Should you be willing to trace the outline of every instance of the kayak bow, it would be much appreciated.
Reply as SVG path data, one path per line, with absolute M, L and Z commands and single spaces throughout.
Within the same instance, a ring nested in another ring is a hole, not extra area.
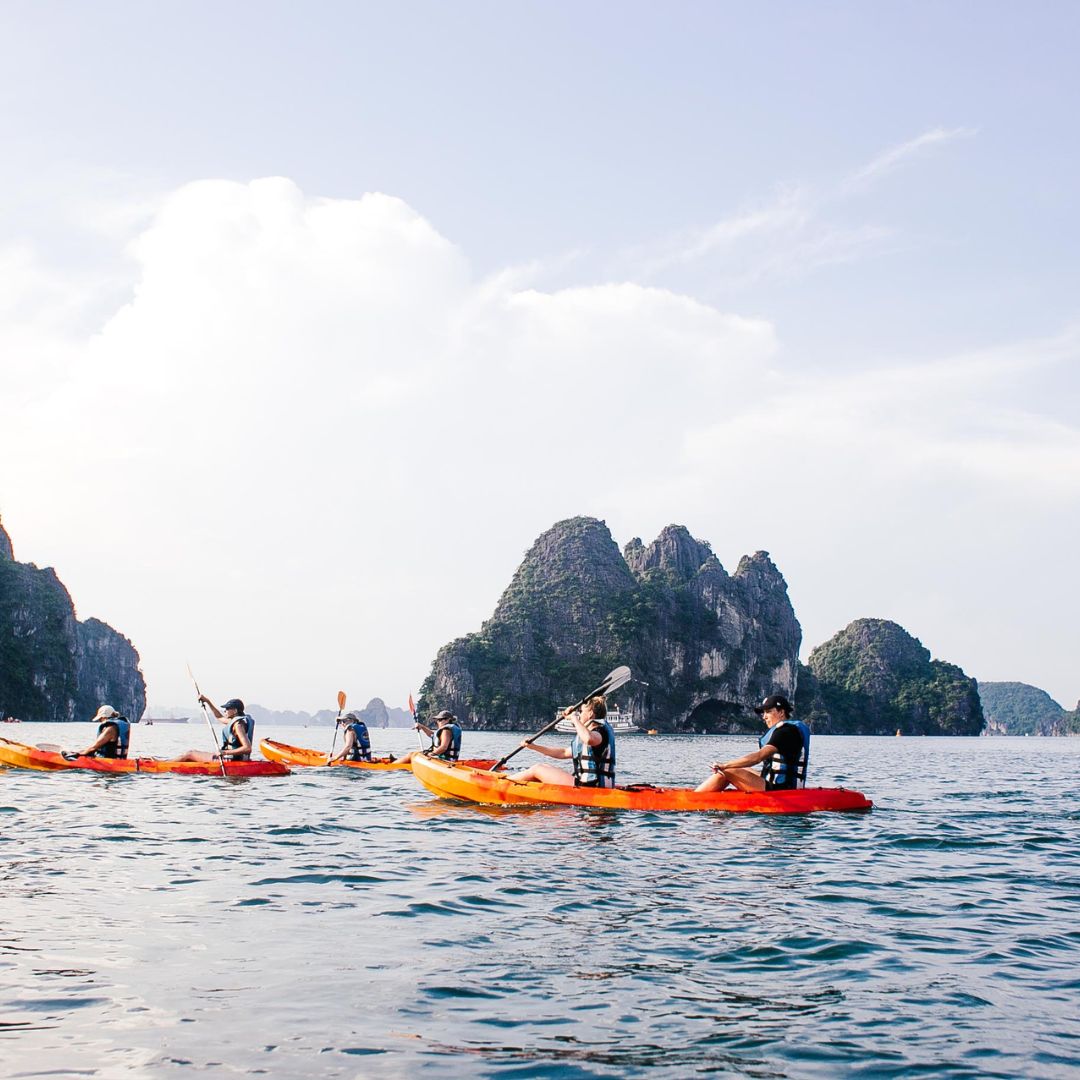
M 489 771 L 441 761 L 417 754 L 412 761 L 413 775 L 433 794 L 445 798 L 495 805 L 567 805 L 654 811 L 712 811 L 797 814 L 825 811 L 864 811 L 872 808 L 872 802 L 859 792 L 841 788 L 810 788 L 765 792 L 724 791 L 700 793 L 688 788 L 666 788 L 643 785 L 609 788 L 579 787 L 513 781 Z

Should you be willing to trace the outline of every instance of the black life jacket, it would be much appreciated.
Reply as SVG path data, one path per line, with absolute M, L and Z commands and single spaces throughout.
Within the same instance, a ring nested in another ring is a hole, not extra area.
M 786 759 L 779 753 L 774 754 L 763 762 L 761 775 L 765 781 L 767 789 L 790 789 L 805 785 L 809 757 L 810 729 L 804 722 L 795 720 L 785 720 L 775 725 L 760 737 L 759 746 L 763 748 L 767 743 L 771 734 L 785 724 L 794 727 L 800 734 L 802 745 L 799 756 L 790 772 Z
M 369 733 L 364 721 L 356 721 L 347 725 L 346 730 L 353 732 L 355 741 L 346 756 L 346 760 L 357 761 L 371 761 L 370 747 L 371 748 Z
M 244 722 L 249 745 L 254 747 L 254 738 L 255 720 L 249 715 L 245 713 L 235 717 L 222 734 L 221 752 L 234 751 L 240 749 L 241 743 L 234 730 L 235 724 L 240 721 Z M 242 755 L 233 755 L 232 760 L 250 760 L 250 751 Z
M 584 743 L 575 734 L 571 747 L 575 786 L 614 787 L 616 759 L 615 746 L 615 733 L 607 719 L 600 721 L 590 721 L 602 723 L 608 737 L 605 743 L 594 746 Z
M 444 727 L 437 729 L 433 741 L 433 750 L 438 740 L 438 736 L 448 727 L 451 734 L 451 739 L 448 747 L 442 754 L 432 754 L 442 760 L 455 761 L 459 759 L 462 737 L 462 728 L 456 721 Z
M 126 759 L 128 755 L 130 732 L 130 724 L 126 718 L 119 716 L 102 722 L 99 726 L 98 735 L 102 735 L 109 726 L 117 728 L 117 735 L 116 739 L 107 743 L 98 749 L 92 756 L 110 759 Z

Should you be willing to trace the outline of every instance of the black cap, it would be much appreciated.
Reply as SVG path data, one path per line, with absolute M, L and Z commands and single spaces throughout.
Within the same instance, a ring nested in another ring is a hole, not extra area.
M 436 721 L 445 720 L 453 720 L 457 718 L 448 710 L 443 710 L 433 716 L 432 719 Z
M 792 714 L 793 708 L 789 700 L 782 695 L 774 694 L 766 697 L 763 701 L 760 706 L 755 707 L 754 711 L 761 716 L 765 711 L 776 708 L 781 709 L 788 717 Z
M 234 698 L 225 702 L 221 707 L 224 710 L 231 709 L 235 709 L 242 714 L 245 710 L 244 701 Z

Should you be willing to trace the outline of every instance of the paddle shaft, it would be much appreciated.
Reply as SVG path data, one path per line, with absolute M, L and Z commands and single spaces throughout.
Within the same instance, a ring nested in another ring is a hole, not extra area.
M 624 685 L 630 678 L 630 668 L 622 667 L 614 670 L 608 674 L 600 685 L 576 704 L 563 711 L 552 721 L 527 739 L 519 746 L 499 760 L 493 767 L 492 771 L 496 771 L 503 767 L 508 761 L 523 749 L 554 728 L 564 718 L 583 706 L 592 698 L 599 695 L 604 695 Z
M 339 691 L 337 696 L 338 706 L 338 715 L 335 721 L 331 750 L 326 763 L 329 766 L 332 760 L 334 751 L 336 744 L 336 736 L 346 701 L 346 695 L 344 691 Z
M 221 768 L 222 777 L 227 777 L 223 754 L 216 754 L 218 746 L 217 741 L 217 733 L 205 704 L 202 693 L 189 665 L 188 672 L 196 689 L 201 709 L 210 731 L 212 743 Z

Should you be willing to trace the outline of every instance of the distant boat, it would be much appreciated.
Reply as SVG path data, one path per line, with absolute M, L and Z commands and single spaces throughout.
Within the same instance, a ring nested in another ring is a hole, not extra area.
M 612 706 L 607 713 L 607 719 L 616 734 L 628 734 L 642 731 L 634 722 L 632 712 L 622 713 L 618 706 Z M 571 719 L 567 718 L 561 720 L 556 726 L 556 731 L 564 733 L 575 734 L 575 728 Z M 556 714 L 561 715 L 562 709 Z
M 141 722 L 146 725 L 163 724 L 188 724 L 190 717 L 185 717 L 176 718 L 170 717 L 162 717 L 158 718 L 144 717 Z

